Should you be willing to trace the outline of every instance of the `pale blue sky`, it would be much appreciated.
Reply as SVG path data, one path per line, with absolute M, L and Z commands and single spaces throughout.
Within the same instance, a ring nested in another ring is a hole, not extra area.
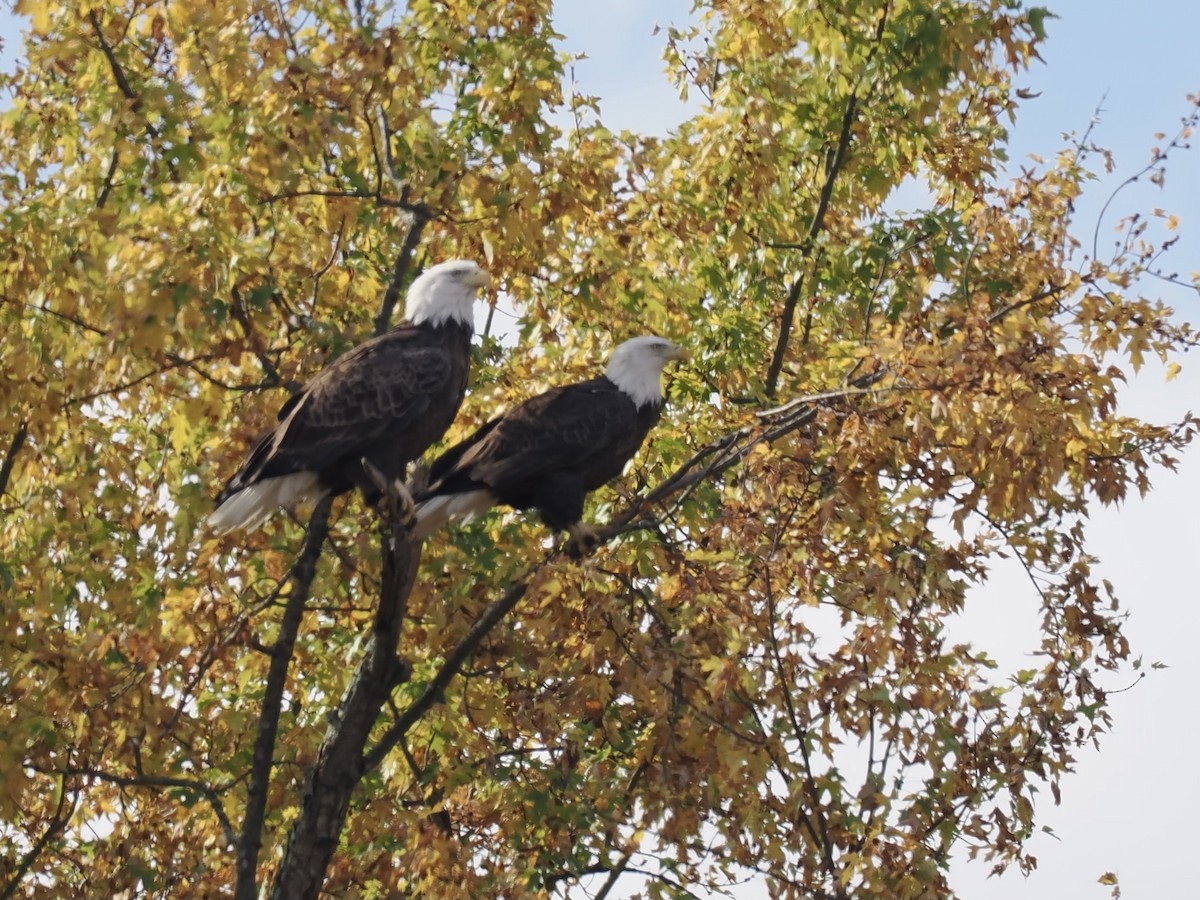
M 1002 900 L 1019 895 L 1028 900 L 1106 900 L 1109 890 L 1095 882 L 1102 871 L 1117 871 L 1126 899 L 1189 900 L 1195 896 L 1191 812 L 1200 800 L 1200 783 L 1192 760 L 1200 736 L 1194 694 L 1200 683 L 1200 655 L 1194 647 L 1200 624 L 1193 569 L 1200 556 L 1195 507 L 1200 495 L 1200 453 L 1192 452 L 1177 475 L 1159 474 L 1151 497 L 1096 516 L 1093 547 L 1131 614 L 1128 632 L 1136 651 L 1172 667 L 1152 674 L 1134 689 L 1112 697 L 1115 727 L 1098 753 L 1081 749 L 1079 771 L 1064 784 L 1062 807 L 1052 808 L 1048 792 L 1039 810 L 1060 840 L 1040 836 L 1031 844 L 1040 868 L 1028 881 L 1015 872 L 989 880 L 985 864 L 962 865 L 951 880 L 966 900 Z M 1116 153 L 1117 173 L 1082 201 L 1077 222 L 1091 226 L 1111 187 L 1146 163 L 1155 132 L 1174 133 L 1186 108 L 1185 94 L 1200 91 L 1200 0 L 1044 0 L 1059 19 L 1049 20 L 1045 60 L 1017 82 L 1040 96 L 1024 103 L 1012 132 L 1011 157 L 1019 162 L 1031 151 L 1049 157 L 1062 145 L 1061 132 L 1083 130 L 1103 97 L 1103 115 L 1093 136 Z M 567 0 L 557 5 L 557 29 L 567 36 L 565 48 L 590 55 L 575 66 L 582 91 L 601 96 L 604 122 L 611 128 L 664 132 L 685 113 L 661 73 L 664 36 L 652 36 L 653 24 L 684 23 L 692 5 L 684 0 Z M 1107 217 L 1101 240 L 1111 239 L 1111 225 L 1124 213 L 1158 206 L 1180 216 L 1182 239 L 1174 254 L 1179 271 L 1200 270 L 1200 150 L 1175 159 L 1164 190 L 1144 183 L 1121 195 Z M 1022 578 L 1004 572 L 977 600 L 963 627 L 990 640 L 997 656 L 1018 659 L 1024 649 L 1019 619 L 1031 609 Z M 1200 371 L 1186 358 L 1183 373 L 1168 385 L 1154 366 L 1133 381 L 1123 403 L 1127 412 L 1163 421 L 1200 405 Z M 8 68 L 19 49 L 8 8 L 0 10 L 0 65 Z M 1197 292 L 1163 287 L 1162 293 L 1188 321 L 1199 321 Z

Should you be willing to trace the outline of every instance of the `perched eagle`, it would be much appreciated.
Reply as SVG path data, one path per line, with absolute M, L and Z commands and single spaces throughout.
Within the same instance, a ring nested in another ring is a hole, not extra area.
M 223 488 L 207 523 L 217 535 L 241 528 L 256 528 L 280 508 L 330 493 L 337 495 L 359 485 L 372 503 L 378 493 L 361 465 L 364 458 L 389 478 L 403 477 L 407 464 L 419 457 L 449 427 L 463 399 L 466 388 L 477 291 L 489 283 L 489 275 L 472 261 L 454 260 L 430 267 L 413 282 L 407 296 L 407 319 L 390 332 L 364 342 L 329 365 L 286 402 L 279 411 L 275 427 L 256 441 L 245 463 Z
M 429 487 L 419 495 L 414 538 L 423 539 L 449 521 L 467 521 L 499 503 L 523 510 L 535 507 L 551 529 L 568 531 L 576 551 L 595 541 L 595 532 L 581 521 L 586 494 L 616 477 L 636 452 L 663 410 L 661 372 L 668 361 L 689 358 L 685 349 L 661 337 L 645 336 L 627 340 L 614 350 L 604 375 L 584 382 L 555 388 L 524 402 L 486 424 L 437 459 L 431 469 Z

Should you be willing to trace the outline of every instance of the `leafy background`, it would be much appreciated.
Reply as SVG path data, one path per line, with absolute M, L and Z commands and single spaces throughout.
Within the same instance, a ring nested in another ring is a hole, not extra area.
M 84 625 L 84 641 L 78 647 L 67 643 L 72 653 L 82 650 L 85 659 L 95 660 L 98 665 L 91 668 L 91 672 L 81 673 L 49 657 L 35 658 L 36 665 L 60 668 L 69 681 L 72 676 L 82 679 L 76 686 L 95 695 L 95 700 L 85 694 L 85 708 L 98 709 L 95 722 L 80 718 L 79 706 L 71 706 L 70 697 L 61 697 L 64 707 L 48 710 L 48 715 L 73 716 L 71 724 L 83 736 L 109 741 L 119 746 L 118 760 L 126 760 L 124 746 L 145 738 L 126 733 L 125 728 L 136 724 L 136 716 L 104 721 L 104 710 L 96 705 L 106 694 L 127 702 L 126 687 L 116 675 L 130 656 L 151 667 L 159 666 L 163 653 L 179 652 L 182 657 L 197 640 L 197 631 L 204 631 L 202 623 L 191 623 L 179 613 L 188 609 L 188 588 L 177 586 L 166 605 L 161 592 L 145 577 L 145 571 L 154 571 L 155 566 L 169 566 L 174 562 L 172 555 L 181 548 L 168 546 L 168 557 L 157 557 L 143 543 L 150 536 L 172 536 L 176 528 L 186 533 L 190 526 L 187 517 L 198 514 L 208 493 L 204 484 L 193 476 L 181 480 L 179 472 L 167 484 L 180 484 L 182 487 L 174 496 L 182 501 L 178 514 L 172 515 L 166 507 L 152 514 L 146 520 L 129 523 L 93 518 L 96 509 L 103 515 L 114 512 L 138 515 L 137 510 L 121 504 L 121 497 L 133 491 L 144 502 L 155 497 L 155 491 L 162 491 L 161 473 L 156 473 L 150 460 L 139 463 L 133 459 L 133 468 L 127 470 L 130 481 L 125 487 L 112 484 L 112 472 L 125 472 L 128 449 L 150 450 L 152 458 L 168 458 L 168 451 L 202 451 L 205 455 L 220 449 L 221 433 L 197 427 L 198 421 L 208 418 L 213 398 L 188 392 L 187 379 L 168 379 L 166 383 L 172 393 L 166 406 L 152 411 L 149 421 L 118 406 L 100 408 L 100 414 L 84 422 L 83 443 L 64 452 L 57 458 L 60 465 L 90 474 L 91 480 L 78 483 L 100 494 L 100 506 L 90 505 L 86 491 L 73 497 L 48 493 L 42 499 L 43 516 L 49 512 L 50 518 L 38 518 L 38 522 L 53 522 L 53 503 L 65 503 L 58 516 L 59 528 L 66 530 L 76 527 L 83 515 L 84 530 L 77 534 L 98 552 L 112 554 L 106 559 L 92 561 L 107 566 L 117 576 L 113 584 L 106 584 L 108 598 L 123 609 L 138 612 L 131 628 L 118 640 L 114 636 L 116 632 L 101 628 L 90 634 Z M 523 115 L 529 112 L 528 102 L 536 103 L 536 94 L 544 94 L 552 88 L 551 82 L 541 83 L 540 74 L 552 74 L 552 70 L 539 71 L 540 47 L 534 44 L 533 53 L 497 60 L 490 45 L 478 48 L 456 47 L 456 53 L 475 54 L 474 62 L 493 74 L 499 72 L 498 62 L 520 67 L 521 77 L 516 80 L 516 90 L 510 90 L 512 83 L 499 79 L 481 84 L 477 95 L 486 108 L 482 107 L 482 119 L 478 121 L 467 118 L 450 123 L 455 139 L 467 139 L 485 163 L 490 153 L 498 156 L 509 170 L 509 184 L 502 179 L 492 186 L 480 182 L 469 186 L 469 191 L 479 197 L 487 198 L 488 192 L 509 192 L 504 195 L 511 200 L 513 191 L 528 199 L 534 206 L 508 221 L 509 238 L 525 238 L 531 247 L 523 254 L 514 252 L 514 247 L 521 245 L 521 239 L 502 252 L 510 287 L 522 295 L 524 292 L 540 297 L 553 294 L 529 281 L 539 273 L 533 260 L 546 259 L 546 253 L 553 257 L 551 268 L 563 269 L 576 287 L 594 287 L 596 277 L 613 277 L 612 270 L 574 271 L 575 248 L 561 247 L 557 242 L 563 236 L 552 231 L 520 235 L 511 233 L 546 215 L 590 216 L 589 209 L 599 209 L 601 205 L 589 206 L 597 198 L 593 192 L 605 190 L 604 182 L 588 185 L 587 170 L 594 169 L 594 162 L 605 157 L 605 142 L 611 139 L 611 133 L 592 132 L 595 143 L 587 147 L 588 164 L 575 170 L 563 169 L 571 181 L 570 195 L 535 168 L 522 168 L 505 156 L 505 145 L 515 143 L 524 153 L 536 156 L 546 149 L 536 128 L 524 131 Z M 167 318 L 172 307 L 185 308 L 181 317 L 184 327 L 200 334 L 199 326 L 205 324 L 193 316 L 194 307 L 186 302 L 190 298 L 174 292 L 182 284 L 190 283 L 211 289 L 203 278 L 214 275 L 219 281 L 237 266 L 242 266 L 242 271 L 262 274 L 255 261 L 276 250 L 262 243 L 247 247 L 234 246 L 221 232 L 226 227 L 234 233 L 245 226 L 247 211 L 236 206 L 206 205 L 215 196 L 221 196 L 220 181 L 223 176 L 219 171 L 210 174 L 215 179 L 204 184 L 203 190 L 177 191 L 145 210 L 141 225 L 157 238 L 162 229 L 178 228 L 180 222 L 192 216 L 190 224 L 199 229 L 199 241 L 216 249 L 221 260 L 211 272 L 201 266 L 189 271 L 172 267 L 175 263 L 168 252 L 152 251 L 139 257 L 136 247 L 125 246 L 132 255 L 116 260 L 116 268 L 132 280 L 128 282 L 128 295 L 138 299 L 138 304 L 150 300 L 149 308 L 128 307 L 116 301 L 112 313 L 115 314 L 115 331 L 120 334 L 123 325 L 128 325 L 130 339 L 115 347 L 119 352 L 106 359 L 96 360 L 94 357 L 87 364 L 97 366 L 101 383 L 126 380 L 129 361 L 155 354 L 169 334 L 162 321 Z M 321 119 L 316 131 L 305 131 L 312 126 L 309 116 L 324 116 L 316 106 L 290 123 L 287 138 L 270 126 L 266 127 L 266 142 L 257 140 L 245 144 L 247 168 L 254 178 L 287 180 L 288 174 L 277 169 L 283 160 L 280 152 L 289 140 L 301 140 L 313 133 L 337 133 L 344 124 L 335 117 Z M 288 362 L 297 372 L 343 347 L 348 332 L 361 331 L 361 312 L 342 305 L 331 310 L 335 318 L 319 324 L 325 329 L 314 334 L 313 347 L 301 348 L 301 356 Z M 362 204 L 298 204 L 295 223 L 311 232 L 336 233 L 348 220 L 370 228 L 372 216 L 386 215 L 386 211 L 364 209 Z M 329 281 L 323 289 L 334 294 L 343 292 L 367 296 L 372 294 L 371 283 L 361 279 L 370 276 L 371 267 L 390 255 L 388 248 L 364 246 L 346 264 L 329 272 Z M 146 125 L 143 143 L 157 150 L 168 149 L 169 166 L 184 169 L 194 164 L 184 132 L 173 132 L 166 127 L 178 125 L 168 115 L 166 119 L 157 118 L 152 112 Z M 215 112 L 204 123 L 211 133 L 250 137 L 252 128 L 260 128 L 283 110 L 240 108 L 235 103 L 228 113 Z M 67 222 L 90 205 L 92 193 L 81 193 L 33 210 L 22 210 L 24 227 L 46 227 L 48 238 L 54 238 L 55 221 Z M 1027 589 L 1016 581 L 1006 587 L 1003 583 L 991 585 L 993 590 L 1001 597 L 989 607 L 998 613 L 992 622 L 976 620 L 963 627 L 971 638 L 983 630 L 991 639 L 989 646 L 995 651 L 996 623 L 1009 623 L 1021 596 L 1027 596 Z M 302 245 L 289 246 L 283 256 L 289 254 L 293 269 L 277 272 L 276 277 L 282 277 L 288 298 L 293 298 L 296 286 L 307 282 L 307 274 L 319 267 L 322 258 L 315 250 L 306 252 Z M 624 311 L 625 314 L 647 312 L 655 322 L 679 322 L 679 310 L 661 304 L 655 308 L 655 292 L 643 292 L 636 283 L 623 286 L 628 288 L 629 301 Z M 265 552 L 240 564 L 248 566 L 237 578 L 260 577 L 267 581 L 281 575 L 286 555 L 283 545 L 259 548 Z M 61 150 L 65 167 L 76 162 L 71 121 L 60 119 L 55 127 L 65 128 L 65 143 L 58 143 L 52 133 L 24 132 L 23 138 L 37 145 L 38 140 L 44 140 L 41 149 L 51 158 Z M 103 62 L 95 53 L 78 59 L 61 59 L 62 67 L 77 77 L 89 79 L 89 84 L 98 89 L 108 89 Z M 744 331 L 748 324 L 734 316 L 715 323 L 695 322 L 696 341 L 710 350 L 714 350 L 721 336 Z M 552 305 L 535 306 L 523 321 L 522 341 L 550 335 L 557 330 Z M 576 307 L 577 319 L 584 324 L 607 325 L 604 302 L 612 302 L 612 292 L 598 294 L 594 303 L 586 290 L 579 290 Z M 114 121 L 86 121 L 84 124 L 92 127 L 90 135 L 100 145 L 114 133 L 139 129 L 139 116 L 129 114 L 143 111 L 135 107 Z M 1104 63 L 1106 72 L 1116 72 L 1122 79 L 1140 68 L 1152 68 L 1148 59 L 1145 67 L 1125 63 L 1121 46 L 1109 53 L 1097 53 L 1098 42 L 1075 42 L 1076 47 L 1087 47 L 1087 53 Z M 258 316 L 275 301 L 273 295 L 261 283 L 251 285 L 241 308 L 242 316 Z M 574 347 L 563 348 L 582 371 L 585 360 L 601 351 L 593 332 L 585 332 Z M 240 352 L 249 371 L 254 371 L 253 355 L 259 350 L 239 343 L 225 343 L 217 347 L 215 359 L 223 359 L 225 353 L 236 366 Z M 1135 168 L 1145 153 L 1152 131 L 1172 131 L 1175 109 L 1144 129 L 1144 143 L 1131 152 Z M 78 361 L 60 341 L 62 336 L 43 331 L 39 336 L 55 342 L 43 350 L 43 360 L 57 355 L 70 366 Z M 241 696 L 252 698 L 256 677 L 253 670 L 243 670 L 233 682 L 217 688 L 240 692 Z M 317 673 L 318 651 L 329 647 L 319 648 L 313 644 L 301 648 L 298 662 L 301 672 Z M 245 718 L 246 708 L 230 709 L 222 718 L 222 727 L 227 734 L 235 734 L 247 726 L 247 721 L 239 721 L 239 716 Z M 1140 97 L 1153 97 L 1157 102 L 1171 95 L 1160 76 L 1137 92 Z M 417 142 L 406 149 L 415 156 L 435 163 L 442 159 L 439 155 L 442 148 Z M 546 628 L 544 637 L 554 635 L 554 617 L 534 614 L 527 619 L 534 636 Z M 700 385 L 690 382 L 688 377 L 678 378 L 675 395 L 685 401 L 703 395 Z M 1092 21 L 1102 23 L 1109 33 L 1128 38 L 1128 25 L 1115 15 L 1107 18 L 1092 16 Z M 488 391 L 495 390 L 498 397 L 504 386 L 499 382 L 499 372 L 485 373 L 475 397 L 488 397 Z M 1153 208 L 1153 206 L 1172 206 L 1157 197 L 1122 197 L 1121 203 L 1129 203 L 1129 209 Z M 724 390 L 738 390 L 738 369 L 715 370 Z M 735 255 L 745 251 L 745 234 L 722 232 L 722 240 L 728 241 L 728 248 Z M 180 97 L 145 95 L 145 102 L 160 112 L 169 109 Z M 1166 53 L 1164 48 L 1169 46 L 1164 37 L 1164 43 L 1155 43 L 1153 65 L 1160 65 L 1164 59 L 1188 59 L 1182 51 L 1177 54 Z M 455 236 L 459 246 L 486 253 L 486 245 L 471 245 L 479 238 L 467 229 Z M 24 371 L 37 363 L 22 356 L 22 348 L 6 359 L 13 371 Z M 71 564 L 83 565 L 79 577 L 89 581 L 90 587 L 83 587 L 85 597 L 104 582 L 97 580 L 97 571 L 87 570 L 85 562 Z M 153 156 L 135 160 L 143 177 L 153 181 L 163 173 L 155 173 Z M 761 33 L 767 37 L 752 38 L 744 48 L 749 55 L 770 46 L 769 28 Z M 1120 518 L 1121 546 L 1117 548 L 1116 557 L 1127 556 L 1129 522 L 1127 517 Z M 428 180 L 422 187 L 427 192 L 437 192 L 440 185 L 437 167 L 425 167 Z M 1178 418 L 1180 407 L 1163 410 L 1167 415 L 1156 415 L 1160 410 L 1139 406 L 1135 411 L 1141 413 L 1143 408 L 1150 419 Z M 1159 15 L 1144 18 L 1169 23 L 1173 35 L 1186 35 L 1188 32 L 1177 19 Z M 553 359 L 534 360 L 532 376 L 545 378 L 553 365 Z M 1095 99 L 1092 96 L 1069 111 L 1076 118 L 1070 118 L 1070 126 L 1087 116 L 1082 110 L 1088 110 Z M 55 273 L 64 279 L 61 283 L 69 296 L 71 290 L 79 290 L 86 299 L 86 284 L 72 283 L 70 274 Z M 1136 766 L 1128 766 L 1121 772 L 1127 785 L 1130 769 L 1145 775 L 1149 767 L 1143 754 Z M 1187 631 L 1180 628 L 1180 613 L 1177 604 L 1171 607 L 1171 635 Z M 1188 220 L 1188 201 L 1195 196 L 1195 192 L 1183 192 L 1180 208 L 1170 209 Z M 1144 572 L 1122 579 L 1118 585 L 1126 596 L 1132 596 L 1127 586 L 1131 582 L 1141 584 Z M 1183 676 L 1183 683 L 1194 683 L 1186 674 L 1170 670 L 1153 676 L 1159 684 L 1165 679 Z M 1178 786 L 1164 787 L 1162 792 L 1145 791 L 1145 796 L 1178 797 Z M 890 162 L 881 132 L 875 145 L 882 149 L 881 174 Z M 324 636 L 345 642 L 349 636 L 337 631 L 330 631 L 328 622 L 322 625 Z M 316 83 L 312 72 L 289 73 L 308 87 Z M 658 451 L 667 461 L 671 461 L 670 437 L 658 445 Z M 1188 179 L 1187 170 L 1171 169 L 1172 185 L 1183 175 L 1183 185 L 1195 179 Z M 1055 142 L 1030 142 L 1046 155 L 1051 156 Z M 1111 811 L 1111 796 L 1114 791 L 1094 791 L 1102 797 L 1103 809 Z M 335 108 L 338 103 L 354 101 L 346 94 L 324 97 Z M 357 184 L 352 167 L 342 168 L 341 176 L 354 186 Z M 120 442 L 114 454 L 104 443 L 115 431 Z M 1068 799 L 1080 791 L 1073 779 L 1064 782 Z M 841 437 L 848 442 L 844 449 L 848 453 L 857 439 L 852 432 L 844 432 Z M 1036 853 L 1043 861 L 1055 855 L 1057 844 Z M 18 724 L 35 737 L 38 724 L 29 720 Z M 114 683 L 96 682 L 97 673 L 113 673 Z M 1135 700 L 1146 695 L 1150 688 L 1145 686 L 1126 695 Z M 549 597 L 559 588 L 553 581 L 545 583 L 541 587 Z M 235 330 L 231 324 L 218 318 L 214 324 L 224 329 L 224 335 Z M 721 569 L 719 557 L 706 559 L 697 555 L 696 560 L 714 564 L 714 571 Z M 607 96 L 607 89 L 595 88 L 583 82 L 584 91 Z M 1159 659 L 1152 646 L 1138 647 L 1138 652 L 1147 651 L 1147 659 Z M 133 318 L 149 310 L 150 316 L 140 322 L 145 328 L 136 328 Z M 744 334 L 751 348 L 760 343 L 762 336 Z M 19 792 L 19 779 L 7 781 L 6 791 Z M 1077 879 L 1079 871 L 1096 872 L 1097 865 L 1081 866 L 1072 872 Z M 618 127 L 609 120 L 613 107 L 605 104 L 605 120 L 611 127 Z M 101 608 L 91 607 L 91 614 L 96 614 L 97 622 L 104 622 Z M 1001 660 L 1006 667 L 1020 667 L 1021 662 L 1015 655 L 1010 666 L 1009 661 Z M 1122 835 L 1122 850 L 1133 847 L 1128 835 Z M 906 197 L 902 194 L 891 202 L 904 209 Z M 307 721 L 308 738 L 320 722 Z M 1105 866 L 1110 865 L 1115 853 L 1106 853 L 1102 858 Z M 1140 818 L 1138 821 L 1156 821 L 1157 811 Z M 1153 367 L 1147 368 L 1141 383 L 1154 376 Z M 217 303 L 210 311 L 219 317 L 224 307 Z M 54 246 L 54 240 L 47 241 L 47 249 L 61 253 L 61 248 Z M 695 298 L 676 298 L 686 308 Z M 820 374 L 820 360 L 814 360 L 813 374 Z M 54 607 L 54 598 L 46 597 L 46 610 Z M 162 623 L 155 625 L 155 616 L 163 608 Z M 1105 196 L 1103 188 L 1091 191 L 1091 196 Z M 155 720 L 156 710 L 145 710 L 149 720 Z M 1166 600 L 1174 599 L 1168 587 L 1162 594 Z M 128 188 L 129 182 L 123 178 L 116 188 Z M 692 428 L 704 428 L 701 420 L 692 421 Z M 512 52 L 503 45 L 495 48 L 498 53 Z M 688 828 L 688 823 L 676 820 L 676 828 Z M 48 420 L 38 421 L 37 427 L 46 430 Z M 1189 553 L 1176 554 L 1175 559 L 1189 559 Z M 1088 222 L 1088 216 L 1082 213 L 1075 221 Z M 88 306 L 68 311 L 88 313 Z M 1015 642 L 1016 652 L 1029 643 Z M 1026 108 L 1037 109 L 1037 102 L 1025 103 Z M 480 127 L 481 121 L 492 121 L 492 127 Z M 414 126 L 414 136 L 420 137 L 421 126 Z M 70 628 L 77 629 L 80 622 L 66 622 Z M 92 179 L 92 186 L 104 184 L 102 179 Z M 729 174 L 740 174 L 735 162 Z M 141 574 L 136 578 L 126 577 L 137 569 Z M 704 197 L 697 197 L 697 209 L 703 205 Z M 30 265 L 37 265 L 37 256 L 29 257 Z M 498 378 L 495 388 L 485 379 Z M 1183 258 L 1196 258 L 1194 253 L 1182 253 Z M 341 151 L 352 152 L 352 145 L 346 144 Z M 366 184 L 367 173 L 360 173 L 362 184 Z M 720 666 L 709 674 L 721 676 Z M 1048 804 L 1039 804 L 1039 812 L 1049 808 Z M 683 222 L 683 228 L 694 226 L 695 222 Z M 336 60 L 323 60 L 324 65 L 335 64 Z M 141 444 L 146 437 L 156 444 Z M 134 479 L 142 481 L 142 486 L 134 487 Z M 313 304 L 316 305 L 317 290 L 313 290 Z M 64 572 L 70 584 L 71 569 Z M 712 355 L 714 360 L 721 360 L 721 353 Z M 218 44 L 211 44 L 209 50 L 218 50 Z M 960 148 L 970 154 L 971 145 Z M 42 533 L 42 540 L 50 538 L 50 533 Z M 299 160 L 301 168 L 311 161 Z M 1164 885 L 1162 896 L 1172 888 Z M 486 700 L 486 696 L 474 697 L 475 701 Z M 1100 144 L 1109 143 L 1099 134 Z M 101 284 L 93 283 L 91 287 L 100 290 Z M 1056 116 L 1058 127 L 1066 127 Z M 913 205 L 920 203 L 919 198 L 912 198 Z M 719 272 L 710 272 L 710 276 L 718 278 Z M 1157 546 L 1169 546 L 1161 539 Z M 1121 871 L 1128 885 L 1128 873 Z M 163 274 L 167 274 L 167 283 L 162 283 Z M 244 434 L 235 437 L 238 445 Z M 1165 718 L 1161 712 L 1156 718 L 1160 721 Z M 1185 702 L 1174 709 L 1187 708 Z M 36 159 L 30 172 L 36 172 Z M 988 600 L 979 606 L 989 608 Z M 558 355 L 557 350 L 551 350 L 550 356 Z M 1176 94 L 1193 85 L 1185 85 Z M 619 90 L 613 89 L 613 95 L 619 96 Z M 236 448 L 227 452 L 236 456 Z M 1108 106 L 1115 106 L 1115 96 Z M 1150 108 L 1151 104 L 1142 104 L 1142 108 Z M 112 802 L 116 803 L 116 794 L 112 794 Z M 497 131 L 496 121 L 503 125 Z M 88 611 L 89 605 L 83 604 L 84 611 Z M 1177 380 L 1185 388 L 1188 383 Z M 1083 66 L 1071 67 L 1086 71 Z M 86 253 L 86 244 L 79 251 Z M 89 277 L 84 268 L 82 277 Z M 559 23 L 564 32 L 569 29 Z M 74 260 L 64 256 L 69 264 Z M 699 635 L 700 623 L 695 623 Z M 181 257 L 186 266 L 188 258 Z M 436 60 L 429 60 L 432 68 Z M 712 207 L 705 214 L 712 215 Z M 109 223 L 101 222 L 102 229 Z M 497 710 L 486 710 L 495 715 Z M 197 26 L 203 13 L 197 17 Z M 1172 566 L 1161 567 L 1169 571 Z M 52 479 L 62 474 L 54 473 Z M 353 650 L 353 643 L 346 650 Z M 259 114 L 265 114 L 265 118 L 259 118 Z
M 1032 900 L 1108 896 L 1109 889 L 1094 882 L 1100 873 L 1114 869 L 1127 896 L 1190 899 L 1195 888 L 1191 876 L 1163 860 L 1186 858 L 1191 842 L 1186 810 L 1200 803 L 1200 785 L 1178 774 L 1187 771 L 1200 736 L 1200 720 L 1186 713 L 1200 679 L 1200 661 L 1192 637 L 1200 631 L 1200 609 L 1191 568 L 1200 555 L 1200 529 L 1195 526 L 1200 493 L 1200 468 L 1191 449 L 1177 473 L 1162 480 L 1149 495 L 1094 514 L 1092 537 L 1103 573 L 1125 592 L 1132 615 L 1127 626 L 1131 641 L 1149 658 L 1169 664 L 1132 690 L 1111 698 L 1115 725 L 1100 751 L 1084 750 L 1059 807 L 1048 808 L 1046 819 L 1059 839 L 1040 834 L 1034 841 L 1039 867 L 1027 877 L 1014 870 L 995 878 L 986 864 L 963 859 L 950 881 L 966 896 L 980 900 L 1007 900 L 1017 893 Z M 1109 194 L 1147 158 L 1151 135 L 1171 129 L 1180 117 L 1184 95 L 1200 87 L 1192 40 L 1200 30 L 1200 7 L 1188 0 L 1149 0 L 1135 11 L 1123 0 L 1046 0 L 1048 41 L 1040 51 L 1045 64 L 1035 64 L 1017 83 L 1037 96 L 1023 103 L 1009 134 L 1012 165 L 1027 163 L 1027 154 L 1049 155 L 1060 145 L 1063 132 L 1082 132 L 1099 107 L 1098 141 L 1113 151 L 1119 166 L 1080 198 L 1078 222 L 1095 222 Z M 686 112 L 660 72 L 655 24 L 686 22 L 692 5 L 684 0 L 615 0 L 604 5 L 572 1 L 558 6 L 567 48 L 589 56 L 574 67 L 583 86 L 602 97 L 605 120 L 613 126 L 662 133 Z M 1104 221 L 1109 225 L 1126 210 L 1158 206 L 1182 216 L 1178 260 L 1200 266 L 1200 153 L 1183 154 L 1163 188 L 1143 183 L 1125 188 Z M 999 660 L 1016 666 L 1032 637 L 1015 628 L 1010 605 L 1026 596 L 1024 574 L 1012 564 L 1000 567 L 992 584 L 975 590 L 976 598 L 960 626 L 963 639 L 988 635 Z M 1200 366 L 1187 359 L 1180 374 L 1168 383 L 1161 365 L 1153 362 L 1122 391 L 1121 409 L 1157 421 L 1169 421 L 1200 405 Z M 1161 293 L 1186 319 L 1200 316 L 1200 293 L 1162 284 Z M 895 200 L 898 207 L 921 201 L 917 192 Z M 761 896 L 761 887 L 746 886 L 743 897 Z

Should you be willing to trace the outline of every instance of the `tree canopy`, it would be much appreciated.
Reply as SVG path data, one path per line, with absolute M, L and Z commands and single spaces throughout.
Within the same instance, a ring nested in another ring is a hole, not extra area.
M 1038 57 L 1046 12 L 1013 0 L 852 0 L 840 3 L 698 0 L 692 22 L 662 31 L 666 74 L 698 110 L 664 137 L 608 130 L 600 99 L 574 90 L 549 0 L 233 0 L 223 3 L 20 1 L 31 28 L 0 119 L 0 617 L 0 897 L 316 897 L 530 898 L 612 892 L 625 875 L 641 875 L 647 897 L 688 897 L 757 874 L 778 897 L 945 897 L 952 849 L 1027 868 L 1041 801 L 1057 797 L 1078 749 L 1107 728 L 1106 694 L 1134 661 L 1115 589 L 1093 573 L 1088 512 L 1142 491 L 1194 436 L 1197 420 L 1147 423 L 1117 410 L 1119 385 L 1149 357 L 1174 362 L 1197 338 L 1153 294 L 1176 220 L 1131 215 L 1115 248 L 1099 248 L 1074 219 L 1074 201 L 1111 158 L 1084 133 L 1041 163 L 1006 176 L 1006 127 L 1020 107 L 1014 79 Z M 499 284 L 452 440 L 537 390 L 595 373 L 621 338 L 655 332 L 686 343 L 697 360 L 669 377 L 669 411 L 623 478 L 592 499 L 606 542 L 582 563 L 566 559 L 531 518 L 495 514 L 414 548 L 355 496 L 217 542 L 200 529 L 217 488 L 293 389 L 339 353 L 397 321 L 404 289 L 423 265 L 458 256 L 485 264 Z M 1029 667 L 1010 672 L 947 630 L 1002 557 L 1023 565 L 1041 614 Z M 1178 134 L 1163 136 L 1141 177 L 1159 181 L 1196 123 L 1196 96 Z M 895 208 L 904 185 L 923 197 L 917 212 Z

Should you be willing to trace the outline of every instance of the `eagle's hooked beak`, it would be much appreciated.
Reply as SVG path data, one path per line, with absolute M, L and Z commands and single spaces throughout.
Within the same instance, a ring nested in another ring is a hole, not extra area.
M 676 344 L 669 349 L 666 354 L 666 359 L 678 361 L 687 362 L 692 360 L 692 354 L 686 348 Z
M 490 286 L 492 280 L 490 274 L 485 270 L 478 268 L 464 279 L 465 284 L 480 289 L 484 289 Z

